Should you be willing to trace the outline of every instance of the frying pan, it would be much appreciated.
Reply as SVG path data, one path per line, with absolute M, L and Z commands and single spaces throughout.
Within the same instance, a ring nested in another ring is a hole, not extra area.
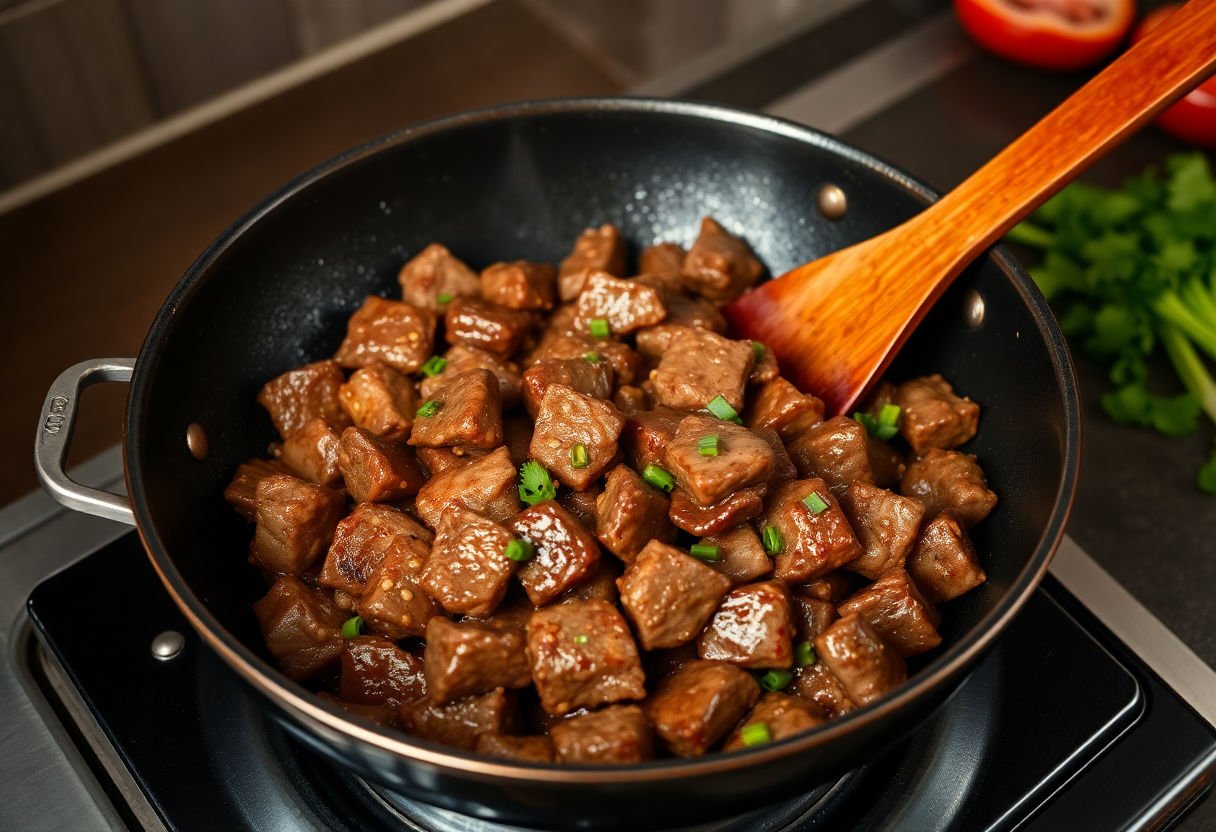
M 403 260 L 431 241 L 441 241 L 476 269 L 502 259 L 560 260 L 583 227 L 614 222 L 635 249 L 662 239 L 689 244 L 704 213 L 744 235 L 773 274 L 895 226 L 936 197 L 930 189 L 900 170 L 822 133 L 771 117 L 704 104 L 640 99 L 578 99 L 527 103 L 463 114 L 413 127 L 341 155 L 295 180 L 231 226 L 187 271 L 157 314 L 137 359 L 103 359 L 72 366 L 54 383 L 38 432 L 36 460 L 44 487 L 67 506 L 134 524 L 165 587 L 202 638 L 262 699 L 276 720 L 303 744 L 393 791 L 482 818 L 544 828 L 648 828 L 729 816 L 807 790 L 855 766 L 912 729 L 950 694 L 1036 588 L 1062 535 L 1076 483 L 1080 444 L 1079 406 L 1073 368 L 1061 333 L 1027 274 L 999 246 L 966 271 L 922 324 L 889 372 L 892 379 L 939 371 L 984 407 L 979 434 L 965 449 L 979 456 L 1001 504 L 973 535 L 990 580 L 978 590 L 943 606 L 943 644 L 907 683 L 887 697 L 810 733 L 753 750 L 609 769 L 536 767 L 476 757 L 354 719 L 279 673 L 267 659 L 250 605 L 266 588 L 245 558 L 252 529 L 223 502 L 221 492 L 239 462 L 264 453 L 274 429 L 254 400 L 262 383 L 279 373 L 334 352 L 347 318 L 367 294 L 397 295 L 396 274 Z M 81 388 L 99 380 L 130 381 L 123 444 L 128 501 L 74 484 L 62 470 Z M 841 187 L 848 201 L 844 217 L 828 221 L 816 209 L 816 193 L 827 182 Z M 200 462 L 187 447 L 190 424 L 203 428 L 209 450 Z

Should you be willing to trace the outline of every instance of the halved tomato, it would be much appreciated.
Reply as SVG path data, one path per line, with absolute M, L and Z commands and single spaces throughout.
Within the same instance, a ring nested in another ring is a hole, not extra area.
M 995 54 L 1025 64 L 1050 70 L 1074 70 L 1094 64 L 1113 53 L 1125 37 L 1133 22 L 1135 11 L 1134 0 L 953 0 L 956 14 L 961 24 L 978 43 Z
M 1211 78 L 1159 115 L 1155 121 L 1157 126 L 1174 136 L 1195 145 L 1208 148 L 1216 148 L 1216 78 Z M 1136 27 L 1132 37 L 1133 43 L 1140 40 L 1177 8 L 1179 4 L 1166 4 L 1147 14 Z

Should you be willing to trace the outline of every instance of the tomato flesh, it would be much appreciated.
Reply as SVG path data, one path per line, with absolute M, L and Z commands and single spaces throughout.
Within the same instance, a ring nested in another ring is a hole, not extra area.
M 979 44 L 995 54 L 1020 63 L 1051 70 L 1074 70 L 1097 63 L 1115 51 L 1130 28 L 1134 17 L 1134 0 L 954 0 L 955 13 L 963 27 Z
M 1155 121 L 1156 125 L 1164 131 L 1188 143 L 1205 148 L 1216 148 L 1216 78 L 1210 78 L 1193 91 L 1160 114 Z M 1168 4 L 1157 8 L 1145 16 L 1137 26 L 1132 38 L 1133 42 L 1141 40 L 1177 8 L 1177 4 Z

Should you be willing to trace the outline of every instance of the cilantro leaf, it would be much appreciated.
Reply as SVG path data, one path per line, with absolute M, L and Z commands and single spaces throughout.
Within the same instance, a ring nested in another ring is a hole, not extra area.
M 556 486 L 548 470 L 536 460 L 528 460 L 520 467 L 520 479 L 518 490 L 521 500 L 529 505 L 535 505 L 546 500 L 556 499 Z

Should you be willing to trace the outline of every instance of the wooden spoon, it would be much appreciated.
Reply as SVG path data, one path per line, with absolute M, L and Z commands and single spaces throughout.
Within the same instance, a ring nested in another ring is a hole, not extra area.
M 1216 0 L 1191 0 L 965 181 L 915 217 L 882 234 L 799 267 L 752 290 L 725 308 L 726 314 L 738 335 L 760 341 L 775 352 L 784 374 L 801 389 L 823 398 L 829 414 L 847 413 L 872 382 L 878 379 L 921 318 L 966 265 L 1091 163 L 1208 75 L 1216 64 Z

